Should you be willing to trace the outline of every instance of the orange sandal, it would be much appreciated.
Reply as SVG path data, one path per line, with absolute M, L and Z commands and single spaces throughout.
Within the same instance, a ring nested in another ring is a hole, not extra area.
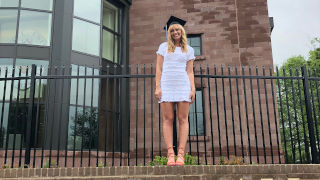
M 174 151 L 172 146 L 170 147 L 168 147 L 167 160 L 167 166 L 175 166 L 176 165 L 175 160 L 175 156 Z M 171 150 L 169 153 L 170 148 Z
M 184 149 L 183 148 L 179 148 L 179 152 L 178 153 L 176 162 L 176 166 L 184 166 Z

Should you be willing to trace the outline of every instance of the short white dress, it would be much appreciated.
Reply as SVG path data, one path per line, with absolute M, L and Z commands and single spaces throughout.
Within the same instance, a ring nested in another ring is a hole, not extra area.
M 159 103 L 164 102 L 183 102 L 181 101 L 191 102 L 191 99 L 189 98 L 191 89 L 190 82 L 186 69 L 187 61 L 195 59 L 194 50 L 191 46 L 187 45 L 187 53 L 183 53 L 180 47 L 176 47 L 174 53 L 168 53 L 167 50 L 168 49 L 167 42 L 163 42 L 165 43 L 160 44 L 159 48 L 156 54 L 162 55 L 164 58 L 160 83 L 162 94 Z

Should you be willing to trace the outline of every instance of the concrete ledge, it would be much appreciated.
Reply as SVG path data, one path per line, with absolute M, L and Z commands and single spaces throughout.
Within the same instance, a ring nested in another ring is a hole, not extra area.
M 43 168 L 41 169 L 37 168 L 23 169 L 19 168 L 9 169 L 0 169 L 0 178 L 11 178 L 15 179 L 19 178 L 28 179 L 30 178 L 35 179 L 83 179 L 136 179 L 181 179 L 185 180 L 190 179 L 190 180 L 199 179 L 238 179 L 242 178 L 242 180 L 253 179 L 286 179 L 290 178 L 309 179 L 320 179 L 320 164 L 272 164 L 268 165 L 213 165 L 191 166 L 176 167 L 162 166 L 154 166 L 150 167 L 142 166 L 123 166 L 105 167 L 99 168 L 99 167 L 65 168 Z

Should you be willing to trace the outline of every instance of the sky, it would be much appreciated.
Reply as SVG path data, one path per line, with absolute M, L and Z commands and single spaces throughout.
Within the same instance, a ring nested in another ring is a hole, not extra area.
M 307 59 L 309 55 L 309 51 L 313 48 L 310 41 L 316 37 L 320 38 L 320 0 L 268 0 L 268 5 L 269 17 L 274 17 L 274 28 L 271 35 L 271 39 L 273 58 L 274 65 L 281 65 L 289 58 L 293 56 L 302 55 Z

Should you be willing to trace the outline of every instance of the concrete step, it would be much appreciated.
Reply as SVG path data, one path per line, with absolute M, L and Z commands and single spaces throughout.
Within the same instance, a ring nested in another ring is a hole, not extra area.
M 146 175 L 142 175 L 138 176 L 125 176 L 127 177 L 121 176 L 97 176 L 77 177 L 42 177 L 22 178 L 8 178 L 8 180 L 56 180 L 181 180 L 179 179 L 188 180 L 207 180 L 215 178 L 214 176 L 204 175 L 177 175 L 179 176 L 173 175 L 152 175 L 154 176 Z M 229 179 L 231 178 L 226 178 Z
M 208 179 L 231 180 L 235 179 L 238 180 L 259 180 L 263 179 L 267 180 L 276 180 L 281 179 L 288 180 L 288 178 L 298 178 L 296 180 L 313 180 L 317 179 L 320 180 L 320 164 L 270 164 L 266 165 L 208 165 L 171 167 L 165 166 L 127 166 L 101 167 L 61 168 L 35 168 L 23 169 L 19 168 L 13 169 L 4 169 L 0 170 L 0 179 L 62 179 L 97 179 L 132 180 L 142 180 L 146 179 L 157 180 L 210 180 Z
M 154 176 L 146 175 L 142 175 L 138 176 L 125 176 L 127 177 L 119 176 L 99 176 L 77 177 L 43 177 L 21 178 L 8 178 L 8 180 L 41 180 L 92 180 L 213 180 L 217 179 L 222 180 L 228 180 L 239 179 L 239 177 L 227 175 L 223 176 L 219 175 L 152 175 Z M 240 178 L 240 180 L 250 180 L 254 179 L 265 180 L 277 180 L 280 178 L 258 178 L 253 176 L 249 177 L 249 176 L 244 178 Z M 287 180 L 320 180 L 320 178 L 318 179 L 308 179 L 292 178 L 288 178 L 284 177 L 280 179 Z

